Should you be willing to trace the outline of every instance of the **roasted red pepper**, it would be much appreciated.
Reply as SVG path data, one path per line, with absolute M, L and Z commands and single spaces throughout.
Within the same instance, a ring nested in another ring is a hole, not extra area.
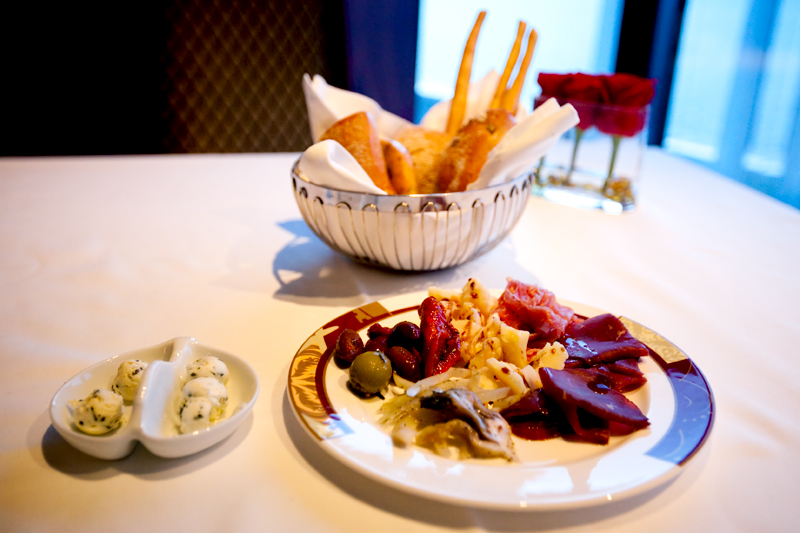
M 428 377 L 445 372 L 459 360 L 461 352 L 461 340 L 458 332 L 447 319 L 443 308 L 439 301 L 432 297 L 428 297 L 421 304 L 418 311 L 421 319 L 420 328 L 423 339 L 422 359 L 424 366 L 424 376 Z

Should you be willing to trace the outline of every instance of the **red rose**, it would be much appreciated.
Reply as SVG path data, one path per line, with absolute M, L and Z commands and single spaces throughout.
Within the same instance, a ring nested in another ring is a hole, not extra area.
M 656 80 L 654 79 L 643 78 L 630 74 L 620 73 L 604 77 L 604 83 L 607 90 L 608 98 L 607 102 L 611 104 L 616 105 L 635 107 L 641 107 L 650 104 L 654 97 Z
M 608 97 L 606 88 L 601 77 L 580 73 L 570 74 L 567 80 L 563 83 L 561 88 L 565 97 L 571 100 L 577 100 L 587 102 L 602 102 Z
M 600 131 L 607 134 L 632 137 L 643 129 L 647 121 L 647 107 L 654 97 L 656 80 L 644 78 L 629 74 L 622 73 L 605 76 L 603 80 L 607 90 L 609 107 L 601 110 L 595 117 L 595 124 Z
M 538 78 L 538 82 L 542 90 L 542 96 L 555 97 L 563 97 L 561 87 L 566 79 L 572 75 L 568 74 L 539 73 Z
M 542 97 L 556 97 L 560 104 L 571 103 L 575 108 L 579 116 L 580 122 L 577 127 L 585 130 L 593 125 L 595 117 L 595 104 L 607 100 L 608 96 L 607 89 L 601 77 L 581 73 L 565 74 L 539 73 L 538 81 L 542 89 Z
M 581 73 L 565 74 L 539 73 L 538 81 L 542 89 L 542 96 L 546 96 L 574 100 L 578 100 L 588 102 L 605 102 L 608 98 L 608 90 L 601 76 L 594 76 Z
M 631 137 L 637 134 L 646 126 L 649 108 L 646 106 L 637 107 L 617 106 L 608 106 L 599 110 L 595 117 L 595 125 L 601 132 L 611 135 L 617 135 L 627 137 Z

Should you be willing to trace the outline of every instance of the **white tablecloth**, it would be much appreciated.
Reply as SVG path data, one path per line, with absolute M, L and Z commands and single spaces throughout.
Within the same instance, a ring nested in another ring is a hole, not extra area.
M 247 530 L 280 531 L 518 531 L 556 529 L 571 531 L 795 531 L 800 497 L 800 387 L 796 373 L 800 330 L 800 212 L 702 168 L 650 149 L 645 157 L 639 210 L 621 217 L 574 209 L 531 198 L 522 220 L 506 241 L 483 257 L 450 271 L 404 276 L 360 266 L 329 250 L 307 229 L 292 198 L 289 170 L 297 155 L 223 155 L 0 159 L 0 525 L 2 531 Z M 458 288 L 472 275 L 490 287 L 503 288 L 507 276 L 544 285 L 560 297 L 612 311 L 648 325 L 682 348 L 704 372 L 716 396 L 716 421 L 709 441 L 675 480 L 658 489 L 624 501 L 578 511 L 515 513 L 480 511 L 427 501 L 366 480 L 321 452 L 295 421 L 286 397 L 287 366 L 300 345 L 319 325 L 362 303 L 435 285 Z M 96 460 L 72 449 L 52 428 L 47 411 L 51 397 L 64 381 L 85 367 L 110 356 L 184 335 L 243 357 L 255 367 L 263 386 L 252 415 L 229 440 L 195 456 L 174 460 L 159 459 L 139 446 L 129 458 L 111 462 Z

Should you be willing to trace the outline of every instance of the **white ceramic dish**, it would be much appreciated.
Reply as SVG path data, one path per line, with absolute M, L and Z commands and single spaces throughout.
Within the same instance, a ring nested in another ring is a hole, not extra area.
M 256 373 L 247 362 L 236 356 L 204 345 L 189 337 L 180 337 L 155 346 L 118 355 L 91 366 L 68 380 L 53 397 L 50 406 L 50 417 L 54 427 L 65 440 L 84 453 L 103 459 L 120 459 L 130 454 L 139 441 L 155 455 L 167 458 L 180 457 L 196 453 L 219 442 L 231 434 L 251 411 L 259 392 L 259 383 Z M 230 377 L 227 386 L 229 397 L 227 407 L 222 417 L 208 429 L 190 434 L 180 434 L 178 430 L 178 403 L 188 364 L 205 355 L 216 356 L 228 366 Z M 127 421 L 123 426 L 104 435 L 89 435 L 79 431 L 73 422 L 67 405 L 70 400 L 86 398 L 93 390 L 100 388 L 109 389 L 120 364 L 128 359 L 140 359 L 148 362 L 133 402 L 125 406 Z
M 402 320 L 418 321 L 416 308 L 426 294 L 416 293 L 366 305 L 342 315 L 321 327 L 300 348 L 291 365 L 287 390 L 297 418 L 321 448 L 356 471 L 379 482 L 424 497 L 476 507 L 509 510 L 533 510 L 572 508 L 606 503 L 644 492 L 674 477 L 707 439 L 712 425 L 714 409 L 713 396 L 703 375 L 683 352 L 656 333 L 632 321 L 622 318 L 630 332 L 650 347 L 651 357 L 643 359 L 640 365 L 649 382 L 630 397 L 650 419 L 651 426 L 624 437 L 613 437 L 607 446 L 555 440 L 533 442 L 515 438 L 515 445 L 521 463 L 508 463 L 500 459 L 459 461 L 447 459 L 417 447 L 401 449 L 394 446 L 386 428 L 378 427 L 376 411 L 382 400 L 375 398 L 366 401 L 355 396 L 346 389 L 347 374 L 333 363 L 332 352 L 339 334 L 344 327 L 363 332 L 374 322 L 389 326 Z M 570 302 L 563 302 L 585 317 L 600 314 L 600 310 Z

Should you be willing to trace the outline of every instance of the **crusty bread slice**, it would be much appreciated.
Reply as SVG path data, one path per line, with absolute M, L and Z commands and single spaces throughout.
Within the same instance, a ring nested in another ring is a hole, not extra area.
M 413 194 L 417 192 L 417 185 L 415 173 L 411 156 L 406 147 L 399 142 L 394 140 L 381 140 L 386 167 L 389 178 L 397 193 L 402 195 Z
M 477 179 L 489 153 L 516 122 L 511 112 L 505 109 L 489 109 L 485 118 L 472 120 L 462 127 L 446 149 L 440 164 L 437 187 L 440 192 L 455 192 L 464 191 L 468 185 Z
M 439 192 L 437 188 L 439 169 L 445 150 L 451 139 L 446 133 L 413 126 L 401 131 L 396 140 L 406 147 L 412 159 L 417 185 L 417 192 L 421 194 L 431 194 Z
M 333 124 L 322 136 L 320 140 L 334 140 L 340 143 L 356 160 L 362 167 L 376 186 L 389 194 L 395 194 L 395 190 L 388 176 L 381 143 L 375 123 L 371 115 L 365 112 L 359 112 L 342 119 Z

